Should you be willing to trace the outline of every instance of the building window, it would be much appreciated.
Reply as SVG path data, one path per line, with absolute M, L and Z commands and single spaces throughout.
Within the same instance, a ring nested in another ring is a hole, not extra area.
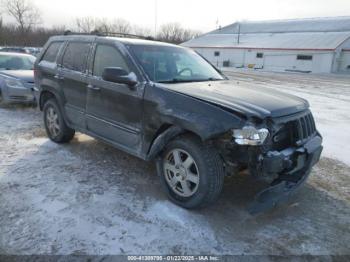
M 263 58 L 263 53 L 257 53 L 256 56 L 256 58 Z
M 313 58 L 313 56 L 311 55 L 297 55 L 297 60 L 312 60 Z
M 215 51 L 214 54 L 215 58 L 216 57 L 220 56 L 220 52 L 219 51 Z

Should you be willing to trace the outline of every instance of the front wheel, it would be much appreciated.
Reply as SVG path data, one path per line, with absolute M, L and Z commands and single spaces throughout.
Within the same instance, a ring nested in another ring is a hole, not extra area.
M 73 138 L 75 134 L 75 130 L 72 129 L 67 126 L 57 103 L 55 99 L 49 99 L 45 104 L 43 109 L 44 115 L 44 121 L 46 132 L 49 138 L 53 141 L 57 143 L 66 143 L 73 139 Z
M 168 144 L 162 155 L 157 161 L 157 166 L 161 181 L 169 198 L 175 203 L 185 208 L 191 209 L 206 206 L 214 202 L 218 197 L 222 191 L 224 179 L 224 169 L 222 160 L 214 147 L 208 144 L 203 143 L 196 136 L 186 135 L 179 137 Z

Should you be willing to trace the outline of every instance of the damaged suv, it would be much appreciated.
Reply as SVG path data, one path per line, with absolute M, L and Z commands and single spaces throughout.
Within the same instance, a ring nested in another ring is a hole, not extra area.
M 53 37 L 47 43 L 35 64 L 35 84 L 40 92 L 39 105 L 44 114 L 44 122 L 48 137 L 56 143 L 69 142 L 78 131 L 104 141 L 121 150 L 145 160 L 155 160 L 162 184 L 169 198 L 178 205 L 189 209 L 206 206 L 216 200 L 222 190 L 225 175 L 234 175 L 243 170 L 248 170 L 251 175 L 269 180 L 272 185 L 257 195 L 250 211 L 254 213 L 268 209 L 286 200 L 307 178 L 312 168 L 319 160 L 322 149 L 322 138 L 317 129 L 307 101 L 294 96 L 244 83 L 230 81 L 218 70 L 193 50 L 165 43 L 138 39 L 85 35 L 66 35 Z

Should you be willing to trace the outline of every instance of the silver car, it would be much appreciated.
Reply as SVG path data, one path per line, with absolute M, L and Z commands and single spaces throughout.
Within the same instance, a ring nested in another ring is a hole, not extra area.
M 32 55 L 16 53 L 0 52 L 0 94 L 2 102 L 7 104 L 12 103 L 18 103 L 35 104 L 36 102 L 34 91 L 34 75 L 33 66 L 36 58 Z

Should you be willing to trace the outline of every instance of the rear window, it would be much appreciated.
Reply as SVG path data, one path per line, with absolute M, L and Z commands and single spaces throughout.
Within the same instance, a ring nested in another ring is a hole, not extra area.
M 80 72 L 84 72 L 86 69 L 87 60 L 89 55 L 90 47 L 90 43 L 81 43 L 75 42 L 77 43 L 71 42 L 73 43 L 69 43 L 66 49 L 64 54 L 62 63 L 63 67 L 72 70 Z
M 59 51 L 61 46 L 63 42 L 54 42 L 50 44 L 50 45 L 46 51 L 42 59 L 42 61 L 53 62 L 55 62 Z

